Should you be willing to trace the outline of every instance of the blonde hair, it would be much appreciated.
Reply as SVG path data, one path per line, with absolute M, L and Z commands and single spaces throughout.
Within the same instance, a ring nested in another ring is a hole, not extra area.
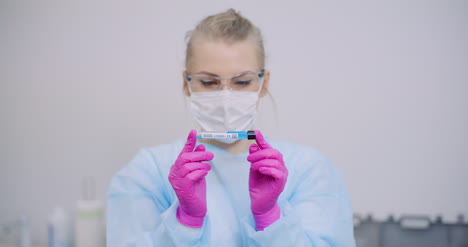
M 194 30 L 188 32 L 186 36 L 187 45 L 185 65 L 188 66 L 193 53 L 193 46 L 194 40 L 201 39 L 206 39 L 231 43 L 245 40 L 249 38 L 254 38 L 257 46 L 257 54 L 260 67 L 259 69 L 263 69 L 265 65 L 265 54 L 262 36 L 260 30 L 247 19 L 240 15 L 240 13 L 231 8 L 224 12 L 215 15 L 209 16 L 204 19 L 196 26 Z

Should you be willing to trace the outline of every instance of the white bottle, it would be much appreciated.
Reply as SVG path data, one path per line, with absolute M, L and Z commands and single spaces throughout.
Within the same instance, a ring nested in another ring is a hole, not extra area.
M 71 219 L 64 209 L 61 207 L 55 207 L 54 211 L 50 216 L 48 220 L 48 235 L 49 247 L 72 247 L 72 234 Z
M 80 200 L 77 202 L 75 216 L 75 247 L 105 247 L 105 235 L 104 212 L 104 208 L 102 203 L 94 199 L 95 195 L 94 194 L 95 189 L 94 180 L 90 178 L 86 178 L 84 185 L 84 196 L 85 200 Z
M 25 216 L 21 216 L 19 220 L 21 232 L 20 235 L 20 246 L 23 247 L 31 247 L 31 234 L 29 218 Z
M 75 219 L 75 247 L 104 247 L 105 243 L 104 239 L 104 214 L 103 205 L 99 201 L 93 200 L 83 200 L 77 202 L 77 205 Z

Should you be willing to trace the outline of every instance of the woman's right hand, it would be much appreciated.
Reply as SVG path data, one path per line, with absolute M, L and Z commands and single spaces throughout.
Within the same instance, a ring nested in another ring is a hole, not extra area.
M 214 156 L 212 152 L 207 152 L 204 145 L 198 145 L 195 149 L 196 141 L 196 130 L 192 130 L 189 134 L 184 147 L 171 168 L 168 178 L 179 200 L 179 206 L 177 210 L 177 218 L 180 223 L 192 227 L 202 227 L 204 218 L 207 210 L 206 201 L 206 182 L 205 177 L 211 168 L 210 164 L 205 162 L 212 160 Z

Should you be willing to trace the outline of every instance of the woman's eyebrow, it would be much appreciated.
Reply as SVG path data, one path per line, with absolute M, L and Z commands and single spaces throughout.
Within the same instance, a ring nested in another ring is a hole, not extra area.
M 237 76 L 243 75 L 249 73 L 255 73 L 255 72 L 248 70 L 249 71 L 245 71 L 240 73 L 234 74 Z
M 221 77 L 218 75 L 210 72 L 204 71 L 199 71 L 199 72 L 192 74 L 195 75 L 208 75 L 217 77 Z M 255 72 L 248 70 L 246 71 L 244 71 L 230 76 L 241 76 L 248 73 L 255 73 Z
M 214 76 L 219 76 L 216 74 L 205 71 L 201 71 L 199 72 L 194 73 L 194 75 L 198 75 L 202 74 Z

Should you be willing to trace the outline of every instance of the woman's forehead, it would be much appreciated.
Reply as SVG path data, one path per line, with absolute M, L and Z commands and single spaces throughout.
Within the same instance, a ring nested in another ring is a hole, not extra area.
M 190 58 L 190 62 L 187 69 L 192 73 L 196 73 L 202 71 L 206 71 L 221 76 L 228 76 L 246 71 L 254 71 L 258 70 L 259 64 L 257 48 L 255 42 L 249 39 L 243 41 L 229 42 L 206 40 L 198 40 L 193 43 L 192 49 L 192 57 Z

